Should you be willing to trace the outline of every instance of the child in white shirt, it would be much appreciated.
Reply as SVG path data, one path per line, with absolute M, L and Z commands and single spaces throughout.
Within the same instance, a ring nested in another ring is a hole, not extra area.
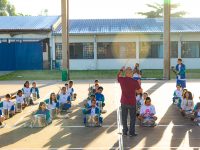
M 155 122 L 157 119 L 158 118 L 154 115 L 156 114 L 155 107 L 151 104 L 151 100 L 150 97 L 147 97 L 145 101 L 145 104 L 141 107 L 140 112 L 140 116 L 138 118 L 142 121 L 147 118 L 152 118 Z
M 62 111 L 63 110 L 69 110 L 67 109 L 71 108 L 71 106 L 70 93 L 69 95 L 66 91 L 66 87 L 62 87 L 61 92 L 62 93 L 58 95 L 58 99 L 59 105 Z
M 191 114 L 193 110 L 194 106 L 194 104 L 192 94 L 190 91 L 186 91 L 188 92 L 185 92 L 181 105 L 181 112 L 183 116 L 184 116 L 189 113 Z
M 178 100 L 177 105 L 180 104 L 181 104 L 182 94 L 183 93 L 182 89 L 180 85 L 177 85 L 176 88 L 175 92 L 174 90 L 173 99 L 173 105 L 175 102 L 177 98 Z
M 11 98 L 10 94 L 6 94 L 5 96 L 5 100 L 3 102 L 3 110 L 8 110 L 9 114 L 9 117 L 12 117 L 15 113 L 15 109 L 14 104 L 11 100 Z M 5 115 L 4 113 L 3 115 Z

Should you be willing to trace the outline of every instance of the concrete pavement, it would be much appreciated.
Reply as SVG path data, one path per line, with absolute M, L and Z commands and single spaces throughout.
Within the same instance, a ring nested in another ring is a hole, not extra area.
M 182 117 L 177 109 L 174 105 L 171 105 L 172 101 L 171 100 L 173 92 L 175 88 L 175 81 L 171 81 L 167 82 L 163 81 L 145 81 L 141 84 L 144 90 L 149 92 L 153 103 L 155 105 L 158 118 L 158 126 L 154 128 L 145 128 L 137 125 L 136 129 L 139 134 L 137 137 L 123 137 L 119 134 L 121 126 L 118 126 L 117 113 L 117 109 L 120 104 L 119 102 L 120 96 L 120 89 L 119 85 L 115 83 L 115 80 L 102 80 L 102 85 L 104 88 L 104 94 L 106 98 L 106 107 L 107 113 L 103 115 L 104 120 L 103 127 L 99 128 L 89 128 L 83 126 L 81 108 L 83 105 L 83 100 L 87 95 L 87 90 L 89 86 L 88 82 L 92 83 L 94 81 L 75 81 L 75 89 L 78 94 L 77 101 L 73 103 L 73 111 L 70 115 L 69 119 L 55 119 L 52 124 L 44 128 L 23 128 L 23 123 L 29 120 L 30 112 L 36 110 L 37 106 L 27 108 L 21 113 L 6 121 L 6 127 L 1 129 L 0 130 L 0 148 L 5 149 L 62 149 L 90 149 L 94 150 L 99 149 L 132 149 L 136 150 L 145 149 L 158 149 L 162 150 L 179 149 L 199 149 L 200 145 L 200 132 L 199 127 L 193 125 L 191 121 Z M 41 97 L 46 98 L 51 91 L 57 91 L 62 84 L 60 81 L 38 81 L 38 85 L 40 88 Z M 4 95 L 9 92 L 13 92 L 22 87 L 23 82 L 11 81 L 8 82 L 4 81 L 0 83 L 0 95 Z M 200 84 L 200 80 L 191 80 L 187 85 L 188 90 L 193 91 L 195 98 L 196 103 L 200 94 L 199 86 Z

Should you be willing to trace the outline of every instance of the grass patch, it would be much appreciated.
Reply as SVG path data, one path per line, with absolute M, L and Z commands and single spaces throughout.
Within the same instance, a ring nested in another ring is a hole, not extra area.
M 57 70 L 37 70 L 35 71 L 18 71 L 12 72 L 8 74 L 0 76 L 0 80 L 2 81 L 7 80 L 61 80 L 61 71 Z M 70 76 L 72 80 L 77 80 L 96 79 L 116 79 L 116 77 L 118 70 L 88 70 L 86 71 L 70 71 Z M 163 74 L 163 70 L 159 69 L 155 70 L 151 70 L 145 69 L 147 70 L 142 70 L 143 74 L 143 78 L 162 78 Z M 199 79 L 200 77 L 200 71 L 199 69 L 197 70 L 187 70 L 187 78 L 192 79 Z M 175 76 L 173 72 L 171 72 L 171 78 L 175 80 Z

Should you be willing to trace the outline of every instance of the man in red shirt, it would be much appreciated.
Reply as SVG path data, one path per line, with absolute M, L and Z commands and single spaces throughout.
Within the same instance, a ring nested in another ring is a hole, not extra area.
M 130 124 L 129 135 L 132 136 L 137 136 L 137 134 L 135 132 L 136 111 L 136 91 L 142 92 L 142 90 L 139 84 L 136 80 L 133 80 L 133 72 L 131 68 L 129 66 L 128 68 L 122 67 L 122 69 L 118 72 L 118 76 L 117 77 L 120 84 L 122 93 L 121 96 L 121 101 L 122 117 L 123 131 L 123 135 L 127 135 L 128 129 L 127 121 L 128 113 L 129 111 L 130 117 Z M 125 72 L 125 77 L 122 76 L 122 73 Z

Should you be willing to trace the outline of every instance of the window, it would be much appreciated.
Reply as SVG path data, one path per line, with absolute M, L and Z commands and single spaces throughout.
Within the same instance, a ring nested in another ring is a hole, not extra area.
M 178 42 L 177 41 L 173 41 L 169 44 L 172 44 L 170 45 L 171 49 L 171 54 L 170 52 L 171 58 L 178 58 Z
M 56 60 L 61 60 L 62 58 L 62 44 L 60 43 L 56 43 L 55 46 L 55 54 Z
M 185 42 L 182 42 L 181 45 L 182 52 L 181 53 L 182 58 L 199 58 L 200 56 L 200 42 L 198 41 L 189 41 Z
M 136 56 L 136 43 L 134 42 L 130 43 L 132 42 L 116 42 L 112 43 L 110 42 L 107 42 L 103 43 L 97 43 L 97 58 L 100 59 L 117 58 L 123 59 L 126 58 L 135 58 Z
M 140 58 L 163 58 L 163 42 L 140 42 Z
M 94 57 L 94 53 L 93 49 L 94 47 L 93 43 L 70 43 L 69 47 L 70 53 L 70 59 L 93 59 Z M 62 59 L 62 44 L 60 43 L 56 43 L 56 49 L 55 47 L 56 53 L 56 59 Z

